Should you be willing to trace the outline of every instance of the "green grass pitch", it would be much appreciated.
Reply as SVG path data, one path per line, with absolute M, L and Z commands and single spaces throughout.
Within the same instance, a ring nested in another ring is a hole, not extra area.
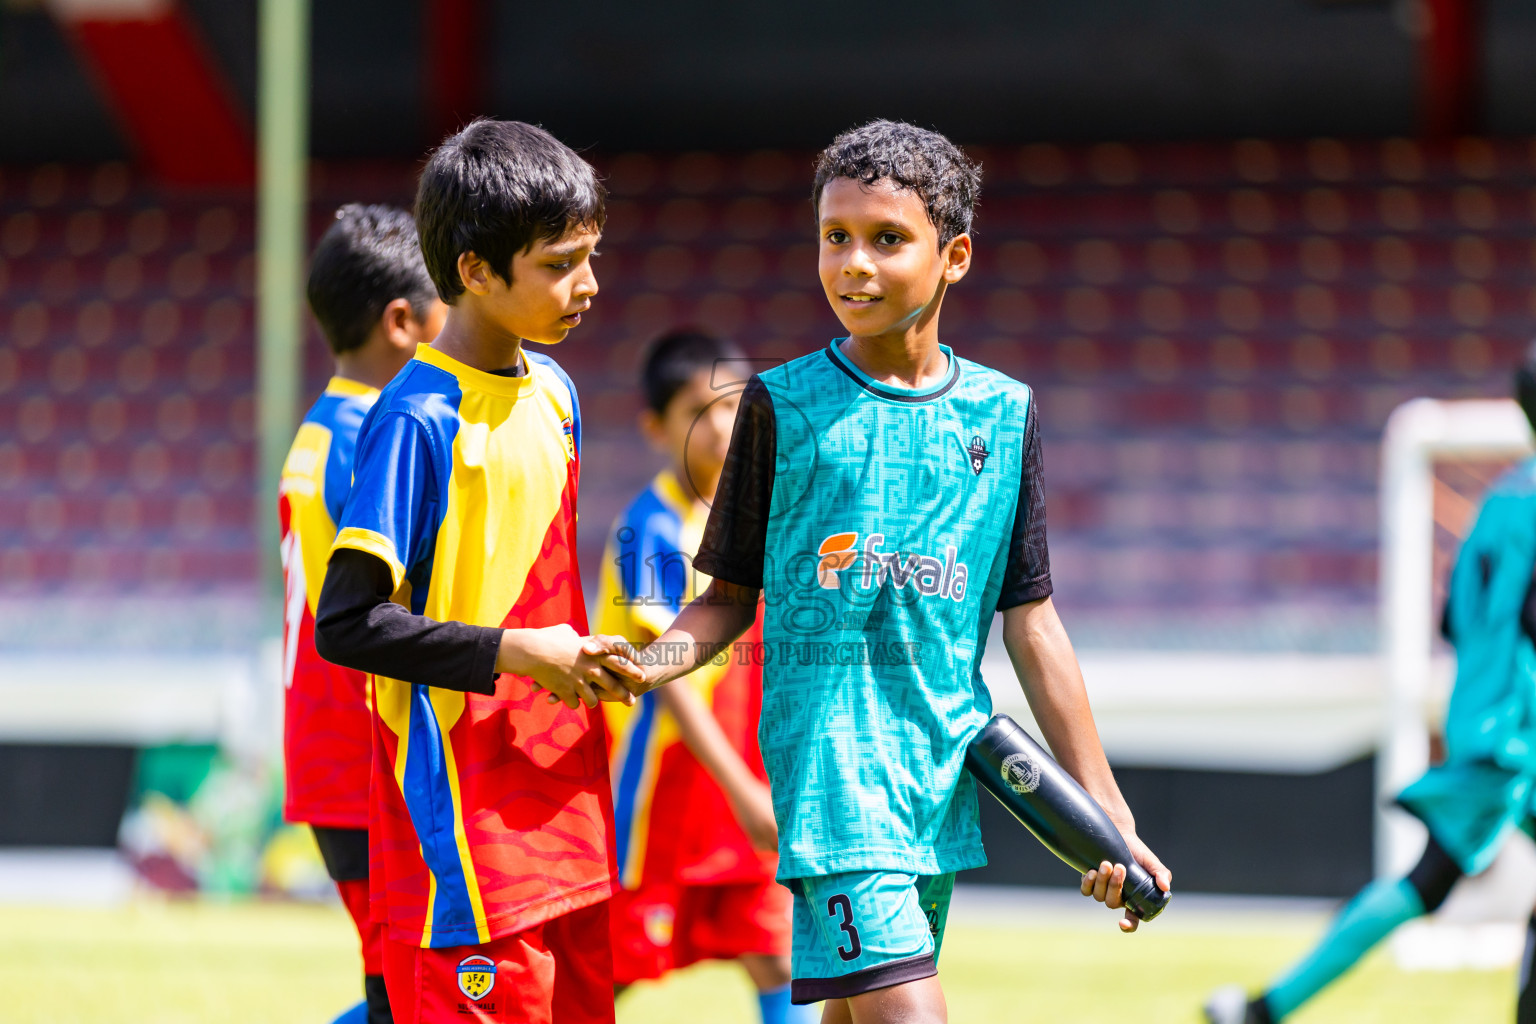
M 103 910 L 0 907 L 0 1018 L 11 1024 L 202 1024 L 213 1021 L 229 1024 L 322 1024 L 359 996 L 359 967 L 349 920 L 339 908 L 272 904 L 144 903 Z M 1075 1024 L 1195 1024 L 1202 995 L 1224 982 L 1256 983 L 1304 949 L 1321 921 L 1237 921 L 1178 927 L 1146 926 L 1137 936 L 1120 936 L 1106 914 L 1102 931 L 1075 926 L 1010 928 L 952 923 L 945 943 L 942 974 L 953 1022 L 1071 1022 Z M 1380 953 L 1293 1019 L 1294 1024 L 1434 1024 L 1512 1021 L 1512 972 L 1401 973 Z M 672 1024 L 679 1021 L 750 1024 L 756 1020 L 755 1002 L 743 975 L 731 964 L 708 964 L 632 990 L 620 1001 L 619 1024 Z

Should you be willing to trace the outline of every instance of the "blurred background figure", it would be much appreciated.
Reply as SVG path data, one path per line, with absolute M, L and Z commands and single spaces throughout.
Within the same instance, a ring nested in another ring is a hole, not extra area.
M 620 989 L 709 958 L 740 962 L 757 991 L 762 1024 L 820 1020 L 820 1007 L 793 1007 L 790 1002 L 790 891 L 775 881 L 777 830 L 757 736 L 762 700 L 762 666 L 753 646 L 762 644 L 760 628 L 754 625 L 720 665 L 710 664 L 687 678 L 687 688 L 662 688 L 642 696 L 634 706 L 604 705 L 610 732 L 621 890 L 611 908 L 615 980 Z M 683 329 L 660 336 L 646 349 L 639 377 L 645 406 L 639 417 L 640 430 L 667 465 L 621 514 L 612 527 L 601 565 L 594 631 L 648 643 L 664 633 L 678 611 L 707 588 L 711 579 L 692 568 L 724 464 L 743 385 L 751 370 L 737 347 L 708 333 Z
M 1377 878 L 1345 907 L 1312 952 L 1250 1000 L 1240 986 L 1220 990 L 1206 1003 L 1210 1024 L 1268 1024 L 1288 1018 L 1401 924 L 1438 910 L 1460 879 L 1487 871 L 1512 833 L 1532 831 L 1533 740 L 1536 736 L 1536 501 L 1536 461 L 1526 460 L 1499 477 L 1489 488 L 1450 575 L 1440 631 L 1457 653 L 1457 674 L 1446 712 L 1443 759 L 1395 798 L 1428 827 L 1429 835 L 1423 854 L 1404 878 Z M 1536 918 L 1528 926 L 1517 1007 L 1519 1024 L 1536 1021 L 1536 990 L 1531 987 L 1531 956 L 1536 947 Z M 1515 371 L 1513 391 L 1527 420 L 1536 426 L 1536 348 Z
M 335 373 L 300 425 L 284 465 L 278 496 L 284 583 L 282 670 L 284 693 L 284 820 L 309 825 L 326 869 L 356 927 L 362 947 L 365 1001 L 341 1019 L 353 1024 L 390 1024 L 391 1014 L 383 977 L 384 923 L 371 917 L 369 884 L 368 797 L 373 738 L 367 675 L 325 662 L 316 651 L 316 617 L 329 554 L 351 486 L 359 428 L 382 389 L 414 355 L 419 344 L 428 343 L 441 331 L 447 313 L 424 264 L 413 218 L 403 210 L 384 205 L 340 207 L 311 255 L 306 297 L 336 360 Z

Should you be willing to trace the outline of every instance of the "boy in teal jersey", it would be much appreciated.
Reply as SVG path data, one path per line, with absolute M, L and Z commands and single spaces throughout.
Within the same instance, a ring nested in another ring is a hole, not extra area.
M 1204 1007 L 1210 1024 L 1273 1024 L 1288 1017 L 1349 968 L 1398 926 L 1438 909 L 1460 878 L 1486 870 L 1514 829 L 1532 830 L 1532 789 L 1536 779 L 1536 501 L 1536 458 L 1508 470 L 1489 490 L 1452 569 L 1441 630 L 1457 652 L 1457 670 L 1444 725 L 1446 758 L 1399 794 L 1397 802 L 1424 822 L 1430 834 L 1423 857 L 1405 878 L 1378 879 L 1365 887 L 1339 914 L 1316 948 L 1252 1000 L 1238 985 L 1216 991 Z M 1536 1024 L 1536 987 L 1530 983 L 1536 949 L 1536 917 L 1532 917 L 1522 964 L 1517 1022 Z M 1534 345 L 1515 377 L 1515 394 L 1528 418 L 1536 427 L 1536 349 Z
M 992 615 L 1003 612 L 1005 642 L 1043 732 L 1060 761 L 1112 815 L 1141 862 L 1168 888 L 1171 875 L 1141 841 L 1103 755 L 1072 648 L 1052 606 L 1036 411 L 1030 388 L 955 354 L 939 341 L 938 314 L 947 288 L 964 278 L 971 260 L 970 227 L 981 171 L 943 136 L 903 124 L 875 122 L 840 136 L 819 158 L 814 188 L 821 284 L 850 337 L 752 378 L 742 398 L 731 445 L 696 565 L 715 580 L 655 643 L 631 657 L 645 664 L 645 689 L 683 676 L 742 634 L 764 595 L 763 647 L 756 652 L 765 663 L 760 737 L 779 830 L 780 876 L 795 893 L 792 987 L 795 1003 L 828 1000 L 824 1021 L 943 1021 L 946 1013 L 935 967 L 955 872 L 984 864 L 974 784 L 962 766 L 965 749 L 991 715 L 991 698 L 978 673 Z M 1125 867 L 1106 864 L 1083 878 L 1084 892 L 1118 908 Z

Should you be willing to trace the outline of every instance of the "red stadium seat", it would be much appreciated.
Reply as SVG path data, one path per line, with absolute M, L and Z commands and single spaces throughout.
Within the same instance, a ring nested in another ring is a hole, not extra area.
M 946 298 L 944 328 L 959 352 L 1030 382 L 1039 394 L 1053 480 L 1053 557 L 1105 574 L 1086 600 L 1115 603 L 1176 561 L 1189 586 L 1245 599 L 1328 589 L 1366 595 L 1374 556 L 1375 440 L 1391 407 L 1414 394 L 1503 394 L 1503 369 L 1531 330 L 1533 246 L 1519 233 L 1536 221 L 1528 145 L 1474 140 L 1428 146 L 1400 139 L 1362 145 L 1334 140 L 978 149 L 987 177 L 972 275 Z M 249 199 L 147 191 L 123 165 L 7 171 L 0 241 L 0 525 L 1 587 L 207 588 L 254 575 L 254 211 Z M 650 459 L 634 432 L 636 363 L 645 340 L 685 320 L 735 337 L 755 356 L 786 359 L 816 349 L 839 328 L 821 295 L 806 192 L 808 155 L 765 150 L 748 156 L 623 154 L 601 162 L 612 196 L 592 325 L 554 353 L 578 381 L 588 422 L 584 501 L 605 517 Z M 321 167 L 315 177 L 312 231 L 344 200 L 409 202 L 412 174 L 404 165 Z M 304 351 L 307 394 L 316 395 L 330 371 L 330 356 L 311 326 Z M 1293 494 L 1287 514 L 1270 519 L 1270 492 Z

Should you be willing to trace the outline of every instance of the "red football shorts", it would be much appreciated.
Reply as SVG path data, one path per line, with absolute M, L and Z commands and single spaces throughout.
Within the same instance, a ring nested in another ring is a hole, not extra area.
M 425 949 L 384 938 L 384 976 L 395 1024 L 443 1024 L 447 1022 L 494 1022 L 498 1024 L 613 1024 L 615 1018 L 612 967 L 609 939 L 609 903 L 605 901 L 552 919 L 532 928 L 481 945 Z
M 786 888 L 771 880 L 757 882 L 705 885 L 658 883 L 620 891 L 612 898 L 612 937 L 615 982 L 622 985 L 663 976 L 667 972 L 706 959 L 734 959 L 750 954 L 787 956 L 790 952 L 792 896 Z
M 360 940 L 364 975 L 383 975 L 383 939 L 385 930 L 382 923 L 374 921 L 370 916 L 369 882 L 365 879 L 336 881 L 337 888 L 358 932 Z

